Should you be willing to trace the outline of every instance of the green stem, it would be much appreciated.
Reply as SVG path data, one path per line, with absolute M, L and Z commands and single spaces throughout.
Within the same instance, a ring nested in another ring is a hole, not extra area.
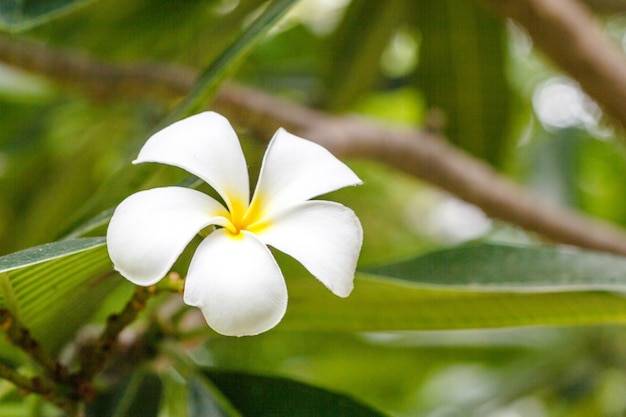
M 166 292 L 172 292 L 180 294 L 183 294 L 184 286 L 185 282 L 183 278 L 178 274 L 172 271 L 168 276 L 160 281 L 156 285 L 156 290 L 159 292 L 165 291 Z

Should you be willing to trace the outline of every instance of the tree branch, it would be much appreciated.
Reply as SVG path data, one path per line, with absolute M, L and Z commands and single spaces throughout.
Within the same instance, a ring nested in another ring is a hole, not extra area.
M 574 78 L 587 93 L 602 107 L 606 114 L 613 118 L 622 128 L 626 128 L 626 58 L 619 47 L 607 38 L 585 5 L 574 0 L 488 0 L 488 2 L 504 16 L 516 21 L 527 30 L 536 47 L 543 51 L 555 64 Z
M 38 394 L 48 401 L 58 406 L 71 415 L 76 408 L 76 399 L 73 395 L 73 388 L 69 372 L 65 367 L 48 355 L 48 354 L 32 336 L 29 330 L 21 325 L 7 309 L 0 309 L 0 329 L 5 332 L 8 340 L 14 345 L 22 350 L 43 367 L 47 376 L 40 376 L 28 377 L 23 375 L 4 364 L 0 362 L 0 377 L 13 383 L 22 394 L 34 393 Z
M 57 389 L 55 383 L 50 379 L 38 376 L 32 377 L 28 377 L 11 368 L 3 363 L 0 363 L 0 378 L 12 382 L 23 394 L 34 393 L 39 394 L 49 399 L 55 398 Z
M 84 348 L 80 356 L 81 364 L 81 368 L 79 374 L 80 380 L 89 381 L 101 370 L 105 367 L 116 343 L 119 335 L 124 328 L 134 321 L 140 312 L 144 310 L 148 301 L 157 291 L 155 286 L 147 287 L 136 286 L 132 296 L 120 313 L 109 316 L 104 329 L 93 345 Z
M 228 85 L 217 94 L 213 107 L 233 121 L 268 139 L 279 126 L 324 145 L 336 155 L 344 157 L 365 157 L 385 163 L 435 185 L 479 207 L 489 215 L 541 234 L 554 241 L 581 247 L 626 255 L 626 234 L 613 226 L 541 201 L 524 189 L 498 174 L 486 164 L 455 148 L 439 136 L 427 131 L 403 130 L 386 127 L 359 117 L 336 117 L 270 96 L 257 90 L 234 85 Z M 126 65 L 113 65 L 70 52 L 50 49 L 40 44 L 0 35 L 0 61 L 50 78 L 59 83 L 100 99 L 138 98 L 155 97 L 170 98 L 179 97 L 190 91 L 197 73 L 192 69 L 154 64 Z M 533 3 L 540 0 L 526 0 Z
M 219 95 L 215 104 L 229 118 L 254 129 L 262 129 L 263 137 L 268 137 L 279 125 L 292 130 L 324 146 L 336 155 L 346 157 L 364 157 L 379 161 L 435 185 L 479 207 L 489 215 L 541 234 L 557 242 L 616 253 L 626 254 L 626 237 L 624 232 L 606 224 L 554 205 L 539 200 L 526 190 L 496 173 L 491 167 L 454 147 L 440 136 L 424 131 L 420 132 L 387 128 L 359 117 L 333 117 L 277 99 L 260 92 L 242 87 L 231 86 Z
M 621 0 L 583 0 L 585 4 L 593 10 L 598 13 L 607 14 L 622 13 L 626 12 L 626 3 Z
M 68 416 L 75 415 L 78 406 L 74 400 L 67 397 L 51 379 L 41 376 L 28 377 L 0 362 L 0 378 L 9 381 L 15 385 L 21 395 L 26 395 L 32 393 L 40 395 L 46 400 L 57 406 L 66 412 Z
M 14 345 L 18 347 L 26 353 L 38 363 L 42 366 L 46 373 L 56 381 L 63 381 L 67 379 L 68 373 L 67 369 L 49 355 L 33 337 L 28 329 L 21 325 L 9 311 L 5 309 L 0 309 L 0 329 L 4 331 L 9 341 Z

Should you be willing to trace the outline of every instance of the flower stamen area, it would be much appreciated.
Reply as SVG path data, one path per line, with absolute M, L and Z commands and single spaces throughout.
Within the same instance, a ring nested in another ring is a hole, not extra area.
M 228 217 L 229 222 L 226 226 L 229 236 L 238 238 L 241 237 L 241 232 L 245 230 L 250 232 L 257 233 L 268 224 L 267 220 L 263 219 L 261 205 L 258 198 L 254 198 L 251 204 L 246 209 L 243 204 L 232 202 L 231 205 L 231 210 Z

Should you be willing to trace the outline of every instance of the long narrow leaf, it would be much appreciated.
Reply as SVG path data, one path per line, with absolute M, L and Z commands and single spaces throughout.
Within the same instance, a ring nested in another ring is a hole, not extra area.
M 297 0 L 274 0 L 267 7 L 229 47 L 202 73 L 194 89 L 185 100 L 171 116 L 167 124 L 171 123 L 201 110 L 215 93 L 221 81 L 252 49 L 267 33 Z
M 438 251 L 404 262 L 369 269 L 367 272 L 374 275 L 391 277 L 419 284 L 461 288 L 461 289 L 538 291 L 612 290 L 626 293 L 626 257 L 594 252 L 551 247 L 479 244 Z
M 489 328 L 538 325 L 581 325 L 611 323 L 626 323 L 626 260 L 620 257 L 589 252 L 538 247 L 519 247 L 483 245 L 433 253 L 409 262 L 370 271 L 375 274 L 360 274 L 356 280 L 354 293 L 345 299 L 335 297 L 312 279 L 289 278 L 290 305 L 286 317 L 278 328 L 284 330 L 366 331 Z
M 383 417 L 382 413 L 374 410 L 345 395 L 332 392 L 289 379 L 240 373 L 209 370 L 204 373 L 223 393 L 238 410 L 246 417 L 294 416 L 305 417 L 324 416 L 331 415 L 336 416 Z
M 505 25 L 474 2 L 459 2 L 454 0 L 411 2 L 413 10 L 412 15 L 420 33 L 420 61 L 413 80 L 416 86 L 424 95 L 429 107 L 443 109 L 446 123 L 443 130 L 451 141 L 465 150 L 494 164 L 500 164 L 507 148 L 506 139 L 507 120 L 509 115 L 511 99 L 505 73 L 506 52 Z

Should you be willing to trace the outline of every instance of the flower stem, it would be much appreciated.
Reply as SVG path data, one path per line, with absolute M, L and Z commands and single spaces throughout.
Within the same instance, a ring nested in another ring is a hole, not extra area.
M 185 281 L 179 274 L 175 272 L 171 272 L 165 279 L 163 279 L 156 284 L 156 288 L 160 293 L 161 291 L 172 292 L 182 294 L 184 289 L 184 285 Z

